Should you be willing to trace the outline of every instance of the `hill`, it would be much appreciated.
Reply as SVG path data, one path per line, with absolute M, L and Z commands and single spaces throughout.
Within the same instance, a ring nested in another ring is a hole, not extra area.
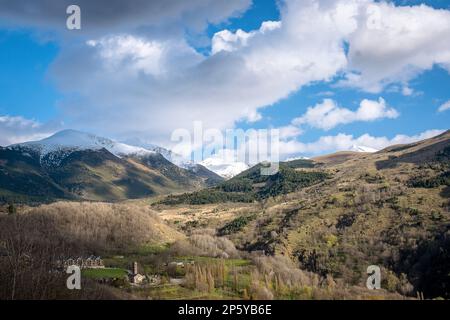
M 450 297 L 450 280 L 448 273 L 450 262 L 450 131 L 439 136 L 414 144 L 393 147 L 371 154 L 342 154 L 314 159 L 322 163 L 316 166 L 332 176 L 322 183 L 304 188 L 277 200 L 232 237 L 247 250 L 263 249 L 271 254 L 288 256 L 295 260 L 301 268 L 323 275 L 329 274 L 350 284 L 361 284 L 367 266 L 374 264 L 383 267 L 384 286 L 404 294 L 413 292 L 412 287 L 417 291 L 424 292 L 426 297 Z
M 172 206 L 154 206 L 169 221 L 184 221 L 178 228 L 192 231 L 199 226 L 215 229 L 218 235 L 226 236 L 241 250 L 249 252 L 262 252 L 266 255 L 289 257 L 299 268 L 324 277 L 330 276 L 338 282 L 351 286 L 365 287 L 367 266 L 378 265 L 382 271 L 382 287 L 390 292 L 413 296 L 420 292 L 427 298 L 450 298 L 450 212 L 450 130 L 440 136 L 408 145 L 393 146 L 374 153 L 361 153 L 347 152 L 316 158 L 306 163 L 313 168 L 298 167 L 293 170 L 301 175 L 290 178 L 289 163 L 281 164 L 279 174 L 275 177 L 261 177 L 257 166 L 205 193 L 199 192 L 176 197 L 169 197 L 165 203 Z M 252 195 L 248 203 L 243 203 L 245 199 L 233 199 L 230 195 L 237 196 L 240 190 L 244 195 Z M 311 174 L 327 174 L 319 179 L 301 180 Z M 225 204 L 211 197 L 217 193 L 230 202 Z
M 180 204 L 202 204 L 228 202 L 241 202 L 248 203 L 266 199 L 270 197 L 289 193 L 320 182 L 328 178 L 328 174 L 318 170 L 311 170 L 316 165 L 310 160 L 301 160 L 280 163 L 279 170 L 277 174 L 269 176 L 260 174 L 264 164 L 259 164 L 212 188 L 191 193 L 187 193 L 179 195 L 170 195 L 160 203 L 169 205 Z

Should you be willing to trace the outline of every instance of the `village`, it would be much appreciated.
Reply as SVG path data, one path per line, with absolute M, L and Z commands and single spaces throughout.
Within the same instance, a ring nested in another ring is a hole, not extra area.
M 128 284 L 132 287 L 138 287 L 157 286 L 162 283 L 162 278 L 160 274 L 146 274 L 143 267 L 136 260 L 129 265 L 129 269 L 123 269 L 105 266 L 104 260 L 98 256 L 90 256 L 86 258 L 81 257 L 65 259 L 65 260 L 58 261 L 58 268 L 61 270 L 67 270 L 68 267 L 73 266 L 77 266 L 82 270 L 82 274 L 89 278 L 93 279 L 99 283 L 106 284 L 112 284 L 116 281 L 121 281 L 125 280 L 125 284 Z M 194 261 L 183 262 L 177 261 L 162 264 L 168 270 L 184 269 L 188 265 L 194 265 Z M 178 285 L 183 285 L 186 280 L 182 277 L 169 277 L 169 284 Z M 123 255 L 118 257 L 124 259 Z

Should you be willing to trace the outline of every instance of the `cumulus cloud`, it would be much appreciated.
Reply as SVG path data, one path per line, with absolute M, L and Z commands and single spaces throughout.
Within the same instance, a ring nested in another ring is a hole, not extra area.
M 277 102 L 302 86 L 313 81 L 329 80 L 346 65 L 346 58 L 340 39 L 349 27 L 347 20 L 353 14 L 346 3 L 338 3 L 323 11 L 314 1 L 303 3 L 289 1 L 281 10 L 282 22 L 266 22 L 257 30 L 246 36 L 238 33 L 222 33 L 220 46 L 217 41 L 213 46 L 214 55 L 201 56 L 182 38 L 153 39 L 140 35 L 123 34 L 90 39 L 85 46 L 64 49 L 53 67 L 52 73 L 62 91 L 79 93 L 79 101 L 65 101 L 65 111 L 81 126 L 101 128 L 106 134 L 108 130 L 125 135 L 170 136 L 171 131 L 177 128 L 190 128 L 193 121 L 202 120 L 205 127 L 230 128 L 239 120 L 257 121 L 261 119 L 258 109 Z M 224 34 L 236 36 L 235 41 L 224 39 Z M 324 36 L 312 37 L 311 30 Z
M 443 112 L 449 110 L 450 110 L 450 100 L 446 102 L 439 107 L 438 112 Z
M 250 32 L 246 32 L 240 29 L 233 33 L 228 30 L 225 30 L 215 33 L 212 39 L 212 54 L 215 54 L 221 51 L 226 51 L 231 52 L 243 47 L 247 46 L 249 39 L 250 39 L 258 35 L 263 35 L 268 32 L 281 28 L 281 21 L 264 21 L 259 30 Z
M 163 44 L 151 41 L 147 42 L 141 39 L 129 36 L 119 36 L 113 37 L 103 38 L 99 40 L 91 40 L 87 42 L 88 45 L 95 48 L 96 47 L 100 48 L 99 55 L 105 60 L 109 61 L 109 67 L 113 69 L 117 69 L 122 61 L 127 60 L 132 69 L 136 71 L 141 71 L 145 73 L 158 75 L 158 74 L 162 73 L 163 64 L 161 60 L 163 56 Z
M 341 133 L 333 136 L 324 136 L 313 142 L 305 143 L 295 140 L 284 141 L 280 142 L 280 151 L 284 157 L 302 154 L 307 155 L 316 155 L 339 151 L 347 151 L 352 150 L 354 146 L 360 146 L 367 147 L 378 150 L 385 148 L 392 145 L 411 143 L 436 136 L 444 132 L 446 130 L 438 130 L 434 129 L 423 132 L 419 134 L 410 136 L 406 135 L 397 135 L 390 139 L 390 138 L 382 136 L 380 137 L 373 136 L 366 134 L 356 137 L 350 134 L 345 134 Z
M 359 1 L 359 15 L 355 17 L 359 25 L 348 37 L 349 49 L 348 58 L 349 62 L 347 78 L 342 84 L 360 88 L 372 92 L 379 92 L 388 85 L 394 83 L 406 83 L 425 70 L 429 70 L 438 65 L 450 71 L 449 65 L 450 61 L 450 42 L 442 39 L 450 39 L 450 10 L 437 10 L 426 5 L 414 6 L 397 6 L 393 3 L 382 2 L 374 3 L 370 1 Z M 411 92 L 407 90 L 403 93 L 407 94 Z
M 4 115 L 0 117 L 0 146 L 7 146 L 11 144 L 24 142 L 34 140 L 39 140 L 48 136 L 55 132 L 55 131 L 50 128 L 50 126 L 42 124 L 34 120 L 27 119 L 19 116 L 12 116 Z
M 445 34 L 448 22 L 447 11 L 433 9 L 425 6 L 413 7 L 396 7 L 391 4 L 377 3 L 367 0 L 337 1 L 332 2 L 315 0 L 302 1 L 286 0 L 281 5 L 281 21 L 265 21 L 258 30 L 248 32 L 223 30 L 213 35 L 211 56 L 200 55 L 181 37 L 157 39 L 140 35 L 122 34 L 90 39 L 87 46 L 63 52 L 55 66 L 53 74 L 62 88 L 80 93 L 83 100 L 65 105 L 78 124 L 104 127 L 106 132 L 113 122 L 114 129 L 125 135 L 132 131 L 150 135 L 169 135 L 174 128 L 189 128 L 195 120 L 202 120 L 206 126 L 221 129 L 233 127 L 237 120 L 257 121 L 261 119 L 260 108 L 273 104 L 303 86 L 315 81 L 329 81 L 339 74 L 346 74 L 345 85 L 358 86 L 370 91 L 376 91 L 391 82 L 401 82 L 402 88 L 408 88 L 407 82 L 418 70 L 446 61 L 446 44 L 440 41 L 430 49 L 423 49 L 425 39 L 432 38 L 427 31 L 429 27 L 422 24 L 421 19 L 433 20 L 432 29 L 440 28 L 438 34 Z M 385 105 L 384 100 L 374 101 L 364 100 L 357 112 L 341 108 L 328 101 L 323 103 L 324 114 L 307 114 L 312 125 L 326 129 L 345 123 L 397 117 L 399 113 Z M 412 31 L 418 31 L 418 44 L 413 43 Z M 411 90 L 405 89 L 403 94 L 411 94 Z M 379 12 L 382 17 L 374 16 L 373 12 Z M 400 30 L 406 31 L 404 39 Z M 346 55 L 345 42 L 349 49 Z
M 85 43 L 95 50 L 97 60 L 107 72 L 116 72 L 118 69 L 122 71 L 121 77 L 132 77 L 142 73 L 146 75 L 159 76 L 175 71 L 180 73 L 180 66 L 187 68 L 196 63 L 201 61 L 201 56 L 191 48 L 183 41 L 175 41 L 170 39 L 165 41 L 149 41 L 144 38 L 128 35 L 117 35 L 100 38 L 99 40 L 90 40 Z
M 139 136 L 152 137 L 155 142 L 168 139 L 175 128 L 191 128 L 194 121 L 201 120 L 205 126 L 220 129 L 231 128 L 240 120 L 254 122 L 261 119 L 260 110 L 285 98 L 305 85 L 320 81 L 331 81 L 343 76 L 341 85 L 357 87 L 374 93 L 393 83 L 408 89 L 408 81 L 419 73 L 438 65 L 450 70 L 450 42 L 441 40 L 450 38 L 450 11 L 433 9 L 424 5 L 407 7 L 369 0 L 285 0 L 280 2 L 280 21 L 267 21 L 257 29 L 250 32 L 222 30 L 211 38 L 211 53 L 206 55 L 199 54 L 186 39 L 185 29 L 203 30 L 207 24 L 221 22 L 246 10 L 250 6 L 251 0 L 135 1 L 97 1 L 79 0 L 83 22 L 82 41 L 63 46 L 60 55 L 52 67 L 51 74 L 59 88 L 70 95 L 61 103 L 63 112 L 80 129 L 90 130 L 94 128 L 102 134 L 114 133 L 116 137 Z M 65 26 L 65 10 L 68 0 L 35 2 L 23 0 L 12 1 L 0 0 L 1 11 L 0 16 L 16 24 L 47 27 L 59 30 Z M 384 100 L 374 101 L 366 100 L 356 112 L 326 102 L 324 119 L 313 119 L 312 124 L 325 129 L 350 121 L 371 121 L 382 118 L 396 118 L 397 112 L 385 105 Z M 404 94 L 411 94 L 410 90 L 404 90 Z
M 279 131 L 279 135 L 280 139 L 285 140 L 291 139 L 299 136 L 303 133 L 303 129 L 302 131 L 299 127 L 292 125 L 282 127 L 276 129 L 280 130 Z
M 376 101 L 366 99 L 362 100 L 358 109 L 354 111 L 344 108 L 339 107 L 335 101 L 330 99 L 326 99 L 321 103 L 313 107 L 308 108 L 307 112 L 302 116 L 293 120 L 293 124 L 298 125 L 308 125 L 312 127 L 328 130 L 333 128 L 341 124 L 346 124 L 357 121 L 373 121 L 384 118 L 396 118 L 400 115 L 396 110 L 387 106 L 384 98 L 380 98 Z
M 395 145 L 412 143 L 433 137 L 443 133 L 445 130 L 432 129 L 415 135 L 410 135 L 398 134 L 391 138 L 384 136 L 374 136 L 367 133 L 357 137 L 351 134 L 340 133 L 335 135 L 331 135 L 323 136 L 312 142 L 304 142 L 297 137 L 300 133 L 288 128 L 287 132 L 292 134 L 283 135 L 280 127 L 280 140 L 274 145 L 268 144 L 265 136 L 257 132 L 247 133 L 246 139 L 241 140 L 239 144 L 234 148 L 229 148 L 229 146 L 224 149 L 222 145 L 216 149 L 213 158 L 220 158 L 229 163 L 233 162 L 245 163 L 253 165 L 259 162 L 268 160 L 273 161 L 281 161 L 291 158 L 298 158 L 302 156 L 316 156 L 340 151 L 369 150 L 381 150 L 389 146 Z M 210 157 L 212 155 L 203 153 L 203 160 Z

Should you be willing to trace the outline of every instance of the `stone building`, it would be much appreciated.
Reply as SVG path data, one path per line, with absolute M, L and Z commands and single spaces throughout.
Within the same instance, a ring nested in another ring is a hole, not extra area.
M 143 283 L 146 279 L 146 276 L 142 274 L 140 274 L 138 268 L 138 264 L 137 262 L 133 262 L 132 269 L 131 273 L 129 275 L 129 279 L 131 284 L 139 285 Z
M 61 263 L 63 268 L 66 269 L 70 266 L 75 265 L 81 268 L 82 269 L 92 269 L 105 268 L 103 261 L 101 257 L 91 256 L 87 258 L 80 257 L 76 258 L 70 258 L 65 260 Z

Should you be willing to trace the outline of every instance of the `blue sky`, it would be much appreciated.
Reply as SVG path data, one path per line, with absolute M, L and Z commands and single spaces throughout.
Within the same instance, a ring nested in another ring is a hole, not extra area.
M 38 42 L 32 31 L 24 30 L 16 31 L 4 29 L 0 31 L 0 86 L 1 90 L 0 113 L 17 116 L 23 116 L 27 118 L 32 118 L 41 121 L 47 121 L 56 115 L 56 105 L 61 96 L 48 78 L 47 74 L 49 66 L 56 57 L 58 53 L 58 48 L 57 44 L 50 42 Z
M 360 101 L 365 98 L 375 99 L 382 96 L 401 113 L 401 118 L 386 122 L 358 123 L 347 125 L 344 131 L 341 127 L 326 132 L 332 135 L 341 132 L 347 132 L 357 136 L 367 133 L 376 134 L 381 132 L 385 135 L 392 137 L 400 132 L 404 134 L 413 135 L 434 128 L 449 129 L 450 112 L 445 114 L 436 112 L 439 106 L 450 99 L 450 74 L 441 68 L 436 67 L 429 71 L 425 71 L 410 84 L 417 93 L 408 98 L 397 92 L 387 92 L 374 94 L 343 88 L 336 88 L 333 83 L 320 83 L 305 87 L 288 97 L 262 111 L 265 120 L 257 124 L 257 128 L 265 128 L 269 126 L 278 127 L 288 123 L 290 119 L 296 117 L 309 107 L 326 98 L 322 93 L 333 92 L 333 99 L 337 100 L 341 105 L 356 109 Z M 226 27 L 232 30 L 241 29 L 247 31 L 256 29 L 262 21 L 279 19 L 279 14 L 274 1 L 258 1 L 254 8 L 250 10 L 240 19 L 232 19 L 230 24 Z M 393 1 L 400 5 L 417 5 L 424 4 L 441 9 L 450 9 L 450 0 L 433 0 L 429 1 L 417 0 Z M 308 141 L 314 141 L 324 133 L 320 130 L 314 130 L 308 133 Z M 256 127 L 242 122 L 239 127 Z M 221 28 L 214 27 L 212 32 L 217 32 Z
M 239 128 L 280 128 L 292 126 L 296 118 L 304 116 L 309 107 L 315 107 L 327 99 L 333 101 L 339 112 L 353 111 L 355 115 L 328 128 L 306 121 L 295 124 L 303 133 L 288 137 L 301 144 L 288 156 L 309 155 L 339 150 L 338 146 L 316 151 L 304 145 L 314 143 L 326 136 L 350 135 L 355 139 L 364 135 L 390 140 L 399 135 L 406 135 L 413 139 L 430 130 L 447 130 L 450 117 L 450 110 L 438 112 L 439 107 L 450 100 L 450 68 L 441 57 L 430 57 L 429 63 L 422 57 L 413 57 L 417 49 L 411 44 L 412 52 L 399 51 L 398 62 L 410 61 L 412 68 L 405 63 L 405 75 L 402 70 L 392 75 L 386 66 L 386 74 L 374 72 L 369 58 L 347 55 L 348 67 L 338 67 L 335 71 L 319 70 L 306 79 L 293 74 L 284 79 L 289 90 L 278 88 L 275 77 L 283 78 L 283 74 L 264 70 L 264 64 L 270 65 L 274 59 L 284 67 L 283 59 L 278 61 L 276 56 L 264 61 L 259 55 L 266 50 L 272 54 L 270 43 L 276 45 L 293 32 L 269 36 L 258 30 L 265 21 L 282 21 L 282 26 L 274 28 L 274 34 L 289 24 L 284 22 L 299 9 L 289 0 L 281 3 L 287 9 L 281 14 L 275 1 L 255 0 L 252 5 L 221 19 L 219 23 L 209 23 L 200 28 L 192 28 L 192 16 L 183 14 L 169 21 L 183 31 L 164 34 L 161 30 L 168 27 L 163 22 L 147 27 L 148 33 L 142 32 L 142 27 L 125 23 L 124 28 L 84 34 L 80 37 L 71 35 L 62 26 L 29 22 L 21 16 L 20 8 L 8 17 L 0 17 L 0 116 L 35 121 L 34 127 L 9 120 L 0 121 L 1 144 L 43 136 L 68 126 L 121 139 L 140 135 L 148 141 L 164 144 L 170 135 L 170 130 L 189 125 L 182 121 L 186 107 L 200 120 L 207 115 L 206 127 L 223 118 L 223 123 L 217 125 L 220 130 L 235 126 Z M 244 73 L 236 82 L 242 90 L 236 93 L 237 98 L 229 101 L 230 110 L 221 102 L 232 93 L 233 75 L 223 76 L 230 69 L 239 73 L 239 66 L 226 67 L 241 58 L 247 61 L 255 56 L 263 73 L 275 78 L 266 87 L 265 79 L 261 80 L 261 99 L 253 86 L 246 91 L 242 86 L 250 82 Z M 233 41 L 230 53 L 213 52 L 213 39 L 217 33 L 227 29 L 234 36 L 239 28 L 248 33 L 255 32 L 248 44 L 239 46 Z M 112 75 L 126 75 L 135 71 L 118 57 L 104 65 L 96 59 L 108 52 L 118 52 L 125 42 L 127 60 L 130 54 L 139 54 L 139 63 L 132 79 L 111 79 Z M 380 103 L 380 97 L 385 101 L 384 114 L 369 120 L 359 119 L 355 113 L 364 99 Z M 147 55 L 159 48 L 159 40 L 169 50 L 176 44 L 176 50 L 163 59 L 164 66 L 154 65 L 151 59 L 136 50 L 144 48 Z M 450 10 L 450 1 L 436 0 L 432 1 L 395 1 L 395 11 L 403 6 L 424 3 L 432 9 Z M 205 71 L 211 76 L 210 82 L 226 83 L 225 89 L 218 88 L 217 101 L 213 97 L 216 88 L 207 86 L 200 79 Z M 362 80 L 348 85 L 343 84 L 352 70 L 362 75 Z M 239 114 L 248 99 L 249 114 L 260 114 L 250 122 Z M 366 51 L 366 44 L 348 36 L 351 49 L 360 46 L 359 54 Z M 165 102 L 178 94 L 187 100 L 185 109 L 170 110 L 171 106 L 178 106 L 184 102 L 178 100 Z M 294 44 L 282 43 L 279 52 L 293 49 Z M 163 119 L 168 119 L 166 127 L 160 120 L 152 122 L 164 109 Z M 437 10 L 424 12 L 414 9 L 411 14 L 439 14 Z M 147 122 L 134 126 L 133 119 L 148 118 Z M 193 80 L 191 84 L 178 84 L 179 77 Z M 129 113 L 130 124 L 122 126 L 121 119 Z M 309 42 L 304 39 L 298 44 L 300 53 L 304 43 L 310 51 Z M 450 47 L 444 45 L 437 48 L 444 54 Z M 207 10 L 199 19 L 209 19 Z M 388 116 L 388 110 L 395 111 L 397 116 Z M 404 18 L 399 15 L 399 24 L 405 23 Z M 380 143 L 369 146 L 375 148 L 387 142 Z M 438 31 L 448 36 L 447 29 Z M 166 99 L 163 90 L 170 92 Z M 119 87 L 123 95 L 116 94 Z M 409 142 L 397 138 L 396 142 Z M 381 83 L 382 88 L 372 89 Z M 73 101 L 74 93 L 79 99 Z M 316 35 L 311 34 L 311 43 Z M 364 139 L 354 143 L 365 143 Z
M 277 127 L 287 123 L 291 119 L 299 115 L 310 106 L 314 105 L 327 97 L 323 93 L 334 92 L 331 98 L 337 101 L 341 105 L 351 109 L 356 109 L 360 101 L 365 98 L 375 100 L 382 96 L 392 106 L 402 114 L 397 119 L 369 122 L 359 122 L 346 125 L 344 129 L 340 126 L 325 133 L 333 135 L 342 132 L 350 133 L 357 136 L 367 133 L 374 135 L 381 133 L 384 135 L 392 137 L 399 133 L 412 135 L 434 128 L 441 128 L 445 129 L 449 127 L 450 113 L 437 113 L 439 106 L 450 99 L 450 75 L 441 68 L 433 68 L 433 70 L 425 72 L 413 81 L 413 88 L 418 94 L 406 97 L 398 92 L 386 92 L 374 94 L 345 88 L 336 88 L 331 84 L 316 84 L 303 88 L 298 92 L 272 106 L 267 107 L 262 113 L 265 120 L 257 124 L 262 128 L 270 125 Z M 322 135 L 324 131 L 316 129 L 307 132 L 312 142 Z M 242 126 L 247 125 L 242 122 Z

